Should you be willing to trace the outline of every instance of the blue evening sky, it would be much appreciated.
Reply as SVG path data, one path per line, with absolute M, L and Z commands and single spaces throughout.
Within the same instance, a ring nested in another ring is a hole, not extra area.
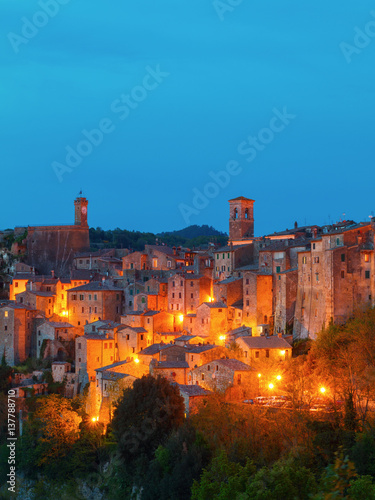
M 110 0 L 63 0 L 45 15 L 41 7 L 48 0 L 2 0 L 0 4 L 0 77 L 1 103 L 0 136 L 1 194 L 0 229 L 20 225 L 67 223 L 73 221 L 73 201 L 81 188 L 89 200 L 89 225 L 155 232 L 182 228 L 189 224 L 210 224 L 220 230 L 228 231 L 228 199 L 242 195 L 255 199 L 255 231 L 257 235 L 291 227 L 296 219 L 299 224 L 324 224 L 342 217 L 365 221 L 375 208 L 374 194 L 375 120 L 375 7 L 373 1 L 347 2 L 340 0 L 302 2 L 298 0 Z M 74 150 L 85 137 L 82 132 L 98 128 L 99 124 L 106 130 L 100 145 L 80 144 L 86 154 L 74 168 L 66 163 L 67 146 Z M 224 170 L 229 163 L 233 170 L 215 187 L 209 173 Z M 57 176 L 51 164 L 69 167 Z M 195 200 L 196 192 L 208 192 L 210 198 Z M 248 144 L 249 137 L 255 138 L 257 147 Z M 294 118 L 276 118 L 284 112 Z

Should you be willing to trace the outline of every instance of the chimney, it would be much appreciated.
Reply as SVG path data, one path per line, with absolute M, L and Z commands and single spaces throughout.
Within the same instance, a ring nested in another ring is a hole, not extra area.
M 278 332 L 278 337 L 281 338 L 282 338 L 282 332 Z
M 51 274 L 52 278 L 55 278 L 55 271 L 53 270 L 51 270 Z
M 298 224 L 296 220 L 294 224 L 294 229 L 297 229 L 298 228 Z

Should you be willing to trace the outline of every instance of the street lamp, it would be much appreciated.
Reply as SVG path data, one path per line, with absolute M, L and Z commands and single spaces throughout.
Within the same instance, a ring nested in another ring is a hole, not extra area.
M 274 388 L 274 384 L 270 383 L 268 387 L 270 387 L 268 388 L 272 390 Z
M 326 388 L 325 387 L 321 387 L 320 390 L 320 391 L 323 395 L 326 391 Z
M 276 379 L 279 381 L 280 381 L 282 377 L 280 376 L 282 375 L 277 375 Z

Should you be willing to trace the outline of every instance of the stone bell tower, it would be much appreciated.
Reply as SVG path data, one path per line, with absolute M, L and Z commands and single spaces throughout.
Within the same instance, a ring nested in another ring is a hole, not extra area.
M 229 200 L 230 208 L 229 231 L 229 240 L 240 240 L 244 238 L 252 238 L 254 235 L 254 223 L 253 208 L 254 200 L 246 198 L 241 196 L 234 199 Z
M 88 227 L 87 218 L 87 211 L 88 201 L 85 197 L 79 196 L 82 195 L 82 190 L 74 201 L 75 209 L 75 225 L 77 225 L 81 227 Z

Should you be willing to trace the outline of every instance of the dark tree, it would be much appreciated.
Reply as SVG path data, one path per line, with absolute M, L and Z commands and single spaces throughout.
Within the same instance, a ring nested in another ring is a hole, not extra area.
M 119 448 L 120 452 L 125 459 L 132 459 L 144 455 L 151 458 L 158 446 L 164 444 L 172 430 L 176 429 L 184 422 L 184 403 L 177 386 L 172 385 L 163 377 L 154 378 L 150 374 L 135 381 L 133 387 L 125 390 L 123 396 L 119 401 L 115 410 L 112 426 Z

